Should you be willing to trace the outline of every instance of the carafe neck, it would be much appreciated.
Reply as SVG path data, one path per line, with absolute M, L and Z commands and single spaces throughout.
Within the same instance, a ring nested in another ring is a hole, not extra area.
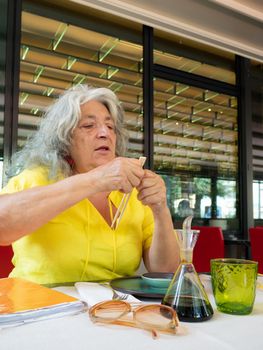
M 181 263 L 192 263 L 193 255 L 193 249 L 191 248 L 185 248 L 187 249 L 182 248 L 181 247 L 180 252 Z

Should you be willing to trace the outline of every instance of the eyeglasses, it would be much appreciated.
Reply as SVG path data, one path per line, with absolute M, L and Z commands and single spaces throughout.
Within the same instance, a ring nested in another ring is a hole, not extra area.
M 172 334 L 176 334 L 179 323 L 177 315 L 174 309 L 168 306 L 159 304 L 148 304 L 138 305 L 137 303 L 133 305 L 127 302 L 114 300 L 116 301 L 106 301 L 96 304 L 89 309 L 89 314 L 90 318 L 94 323 L 98 322 L 101 323 L 122 325 L 145 329 L 151 331 L 154 338 L 157 338 L 157 331 L 164 332 Z

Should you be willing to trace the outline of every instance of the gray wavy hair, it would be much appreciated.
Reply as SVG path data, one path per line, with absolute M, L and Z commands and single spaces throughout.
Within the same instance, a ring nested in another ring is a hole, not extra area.
M 85 85 L 78 85 L 67 90 L 51 105 L 48 108 L 40 123 L 38 131 L 29 139 L 23 149 L 15 154 L 12 159 L 11 166 L 8 172 L 8 176 L 10 177 L 18 174 L 27 168 L 32 168 L 38 166 L 44 166 L 49 168 L 49 178 L 54 178 L 61 174 L 67 177 L 72 174 L 72 170 L 66 159 L 70 154 L 69 150 L 72 140 L 72 134 L 78 123 L 81 117 L 81 113 L 80 106 L 88 101 L 95 100 L 103 104 L 109 111 L 115 124 L 116 132 L 116 156 L 121 156 L 125 154 L 126 148 L 127 134 L 123 126 L 124 112 L 116 95 L 110 89 L 104 88 L 96 88 Z

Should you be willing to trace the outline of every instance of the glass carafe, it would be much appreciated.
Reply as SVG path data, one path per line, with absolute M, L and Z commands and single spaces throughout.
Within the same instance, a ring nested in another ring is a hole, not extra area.
M 199 234 L 199 230 L 192 230 L 191 227 L 192 216 L 185 219 L 182 230 L 176 230 L 177 239 L 180 249 L 181 262 L 172 280 L 162 301 L 162 304 L 168 305 L 172 307 L 176 310 L 180 321 L 191 322 L 199 322 L 207 320 L 211 318 L 213 314 L 213 310 L 206 293 L 201 282 L 192 262 L 193 250 Z

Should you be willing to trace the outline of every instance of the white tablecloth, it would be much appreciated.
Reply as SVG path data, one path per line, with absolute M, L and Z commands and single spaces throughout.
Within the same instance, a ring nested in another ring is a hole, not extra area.
M 93 324 L 86 313 L 82 314 L 33 323 L 22 326 L 0 330 L 0 350 L 90 350 L 94 349 L 117 350 L 156 350 L 176 350 L 250 350 L 263 349 L 263 290 L 257 290 L 256 300 L 252 314 L 245 316 L 235 316 L 221 313 L 216 310 L 213 297 L 208 291 L 209 298 L 214 309 L 214 315 L 212 319 L 208 321 L 200 323 L 181 323 L 186 334 L 173 336 L 161 334 L 159 338 L 154 341 L 149 332 L 143 330 L 121 326 Z M 58 289 L 74 296 L 78 296 L 74 287 L 61 287 Z

